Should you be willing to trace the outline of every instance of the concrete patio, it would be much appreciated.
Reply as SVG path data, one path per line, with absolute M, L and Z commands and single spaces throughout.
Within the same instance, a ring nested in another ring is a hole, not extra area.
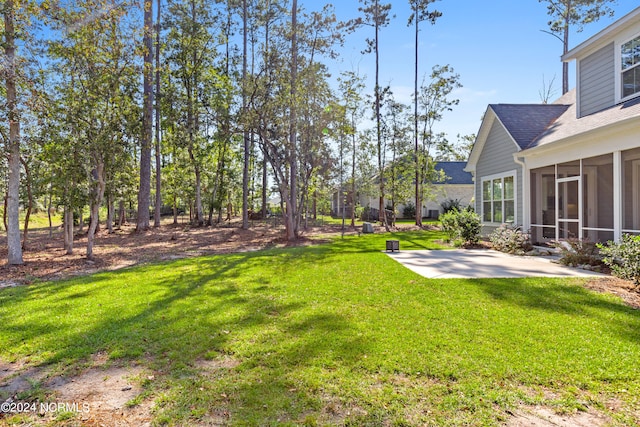
M 389 256 L 411 270 L 427 278 L 511 278 L 534 277 L 602 277 L 602 274 L 580 269 L 566 267 L 557 263 L 553 263 L 551 257 L 534 256 L 515 256 L 492 250 L 480 249 L 460 250 L 401 250 L 397 252 L 386 252 Z

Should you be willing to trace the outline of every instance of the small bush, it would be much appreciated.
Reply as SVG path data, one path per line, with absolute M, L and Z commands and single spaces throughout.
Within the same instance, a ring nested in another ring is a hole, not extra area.
M 439 205 L 443 208 L 443 213 L 447 213 L 453 210 L 462 211 L 461 202 L 459 199 L 449 199 L 445 201 L 444 201 Z
M 493 248 L 499 251 L 511 254 L 523 254 L 530 251 L 533 247 L 530 240 L 530 235 L 521 231 L 519 227 L 514 227 L 507 224 L 503 224 L 492 233 L 490 234 L 489 239 L 491 241 Z
M 479 216 L 470 210 L 465 210 L 459 211 L 455 209 L 440 215 L 440 219 L 443 231 L 448 235 L 450 241 L 454 242 L 461 239 L 464 242 L 468 244 L 474 244 L 478 242 L 481 228 L 481 221 Z
M 414 204 L 412 203 L 408 203 L 404 206 L 403 211 L 403 217 L 406 218 L 415 218 L 416 214 L 416 208 Z
M 597 246 L 600 250 L 601 255 L 603 256 L 602 260 L 606 265 L 610 267 L 614 275 L 623 279 L 633 281 L 637 288 L 640 284 L 640 236 L 627 234 L 623 234 L 621 242 L 617 243 L 610 241 L 607 245 L 599 244 Z
M 597 266 L 602 266 L 603 262 L 599 254 L 597 245 L 594 243 L 587 240 L 582 240 L 575 238 L 571 238 L 564 241 L 555 243 L 555 246 L 561 250 L 561 257 L 559 261 L 561 264 L 573 267 L 584 265 Z

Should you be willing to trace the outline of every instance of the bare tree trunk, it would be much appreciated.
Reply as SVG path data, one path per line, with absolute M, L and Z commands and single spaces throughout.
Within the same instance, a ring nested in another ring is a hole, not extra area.
M 376 3 L 376 15 L 374 19 L 375 23 L 375 101 L 376 127 L 376 131 L 378 151 L 379 187 L 380 194 L 379 195 L 379 220 L 385 227 L 386 231 L 389 231 L 384 204 L 384 194 L 385 190 L 384 179 L 384 172 L 382 139 L 381 120 L 381 115 L 380 111 L 381 107 L 381 93 L 379 83 L 379 8 L 377 0 Z
M 124 200 L 120 200 L 119 202 L 117 227 L 120 228 L 125 224 L 126 220 L 126 216 L 125 205 Z
M 113 200 L 113 196 L 109 193 L 107 196 L 107 214 L 106 225 L 108 233 L 108 234 L 112 234 L 114 233 L 113 226 L 114 212 L 115 208 Z
M 244 150 L 243 175 L 243 196 L 242 229 L 249 229 L 248 207 L 249 179 L 250 145 L 248 127 L 247 123 L 245 123 L 243 133 Z M 245 117 L 247 113 L 247 60 L 248 54 L 247 50 L 248 28 L 248 11 L 247 0 L 243 0 L 243 58 L 242 81 L 242 107 Z
M 66 254 L 70 255 L 73 254 L 73 247 L 74 227 L 73 208 L 67 204 L 64 208 L 63 227 L 64 225 L 64 247 Z
M 20 125 L 17 103 L 15 57 L 14 0 L 6 0 L 4 6 L 4 30 L 5 38 L 4 51 L 5 55 L 4 62 L 6 81 L 6 94 L 7 112 L 9 123 L 9 139 L 7 143 L 8 165 L 7 206 L 5 211 L 7 215 L 7 233 L 8 265 L 23 265 L 22 249 L 20 240 L 19 207 L 20 167 Z
M 196 206 L 195 208 L 196 212 L 196 216 L 195 221 L 198 226 L 202 226 L 204 222 L 203 213 L 202 203 L 201 180 L 201 172 L 200 167 L 197 163 L 192 153 L 191 156 L 194 162 L 194 169 L 196 181 L 196 186 L 195 191 L 196 201 L 195 199 Z
M 263 158 L 262 167 L 262 185 L 261 200 L 261 204 L 262 218 L 265 219 L 267 218 L 267 188 L 268 184 L 267 169 L 267 162 L 266 158 Z
M 53 234 L 52 219 L 52 195 L 51 186 L 50 184 L 48 199 L 47 207 L 47 211 L 49 230 L 49 237 L 51 238 Z
M 144 0 L 144 32 L 143 41 L 144 45 L 143 88 L 143 103 L 144 101 L 140 161 L 140 185 L 138 195 L 138 206 L 136 231 L 141 232 L 149 229 L 150 225 L 149 210 L 150 205 L 151 171 L 151 153 L 153 126 L 152 118 L 154 105 L 152 84 L 153 80 L 153 25 L 152 4 L 152 0 Z
M 214 210 L 213 195 L 210 203 L 209 206 L 207 225 L 212 227 L 213 223 L 213 212 Z
M 293 0 L 292 5 L 292 18 L 291 55 L 292 59 L 291 61 L 290 118 L 289 141 L 290 175 L 290 183 L 288 191 L 287 216 L 288 227 L 287 228 L 287 240 L 292 241 L 298 237 L 297 218 L 297 176 L 298 172 L 297 165 L 297 110 L 296 105 L 297 87 L 297 58 L 298 54 L 297 39 L 297 0 Z
M 173 201 L 173 224 L 176 225 L 178 224 L 178 216 L 177 201 L 175 196 L 174 194 Z
M 93 249 L 96 231 L 97 231 L 99 219 L 99 209 L 103 199 L 106 185 L 104 174 L 104 162 L 98 155 L 94 156 L 96 163 L 95 168 L 92 172 L 92 185 L 90 203 L 90 221 L 88 229 L 86 257 L 89 259 L 93 259 Z
M 569 90 L 569 65 L 567 61 L 563 61 L 563 72 L 562 93 L 564 96 Z M 569 38 L 569 18 L 567 14 L 565 23 L 563 41 L 563 55 L 568 52 Z
M 8 229 L 7 220 L 7 216 L 8 196 L 8 192 L 5 192 L 4 195 L 4 200 L 3 219 L 4 229 L 6 230 Z
M 79 232 L 82 233 L 84 232 L 84 219 L 83 214 L 84 206 L 80 208 L 79 209 L 78 213 L 79 217 Z
M 355 228 L 355 222 L 356 216 L 355 212 L 356 204 L 356 184 L 355 180 L 356 162 L 356 137 L 355 132 L 352 135 L 352 171 L 351 169 L 352 184 L 351 188 L 352 194 L 351 198 L 352 202 L 351 217 L 351 227 Z M 356 129 L 354 125 L 353 129 Z
M 27 190 L 28 202 L 25 218 L 24 225 L 22 245 L 22 251 L 26 251 L 27 247 L 28 232 L 30 216 L 32 211 L 33 203 L 33 195 L 31 183 L 31 177 L 30 170 L 26 162 L 21 158 L 21 162 L 25 170 L 26 186 Z
M 155 26 L 156 30 L 155 62 L 156 66 L 155 75 L 156 84 L 155 99 L 155 151 L 156 187 L 155 202 L 154 223 L 154 227 L 159 227 L 161 223 L 161 209 L 162 205 L 161 184 L 161 158 L 160 107 L 160 30 L 161 8 L 161 0 L 157 0 L 157 17 Z
M 415 225 L 422 227 L 422 212 L 420 196 L 419 149 L 418 122 L 418 60 L 419 26 L 420 18 L 417 4 L 416 3 L 415 18 L 415 63 L 414 86 L 414 156 L 415 178 Z

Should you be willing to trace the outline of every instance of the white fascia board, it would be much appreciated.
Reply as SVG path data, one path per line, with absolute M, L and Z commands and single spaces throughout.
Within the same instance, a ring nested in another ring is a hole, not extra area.
M 492 125 L 497 115 L 489 105 L 486 110 L 475 141 L 464 169 L 465 172 L 475 173 L 478 160 L 483 149 Z
M 640 121 L 636 118 L 631 118 L 623 122 L 619 122 L 587 132 L 560 140 L 541 146 L 526 150 L 515 154 L 520 158 L 524 159 L 529 169 L 531 169 L 607 154 L 617 151 L 622 151 L 640 147 Z
M 617 35 L 624 30 L 640 21 L 640 7 L 638 7 L 620 19 L 572 49 L 560 57 L 563 62 L 567 62 L 584 57 L 591 53 L 612 42 L 613 42 Z
M 506 127 L 492 108 L 489 105 L 486 111 L 477 137 L 464 170 L 465 172 L 475 173 L 477 164 L 492 127 L 496 120 L 498 121 L 516 148 L 517 152 L 522 150 Z

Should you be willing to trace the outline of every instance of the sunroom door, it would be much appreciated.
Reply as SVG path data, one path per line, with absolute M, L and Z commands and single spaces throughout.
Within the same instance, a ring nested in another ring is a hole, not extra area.
M 581 236 L 582 218 L 581 193 L 580 177 L 571 177 L 557 180 L 557 196 L 556 201 L 557 205 L 556 209 L 557 215 L 557 239 L 579 238 Z

